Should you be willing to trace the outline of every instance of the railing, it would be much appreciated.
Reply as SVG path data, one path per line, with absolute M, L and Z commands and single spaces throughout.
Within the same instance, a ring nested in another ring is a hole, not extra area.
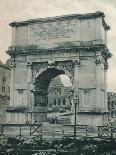
M 66 137 L 74 138 L 74 125 L 68 125 L 48 124 L 44 125 L 40 124 L 0 124 L 0 135 L 3 136 L 12 136 L 19 137 L 20 139 L 23 137 L 33 136 L 37 136 L 42 140 L 49 140 L 62 139 Z M 116 127 L 110 126 L 94 126 L 81 125 L 77 125 L 76 128 L 76 138 L 96 138 L 107 139 L 111 139 L 111 140 L 116 138 Z

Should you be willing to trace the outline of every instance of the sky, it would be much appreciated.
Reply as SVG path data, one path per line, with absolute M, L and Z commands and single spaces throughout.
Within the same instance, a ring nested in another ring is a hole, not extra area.
M 9 57 L 5 52 L 7 50 L 11 43 L 11 28 L 8 24 L 13 21 L 18 21 L 30 19 L 55 16 L 79 13 L 87 13 L 91 12 L 102 11 L 105 13 L 106 17 L 106 22 L 110 25 L 111 29 L 108 33 L 108 45 L 107 45 L 109 49 L 112 54 L 112 57 L 109 61 L 109 66 L 107 79 L 108 87 L 108 91 L 112 91 L 116 92 L 116 66 L 115 68 L 116 62 L 116 13 L 116 0 L 0 0 L 0 60 L 5 63 L 6 61 Z M 62 79 L 65 81 L 66 76 Z

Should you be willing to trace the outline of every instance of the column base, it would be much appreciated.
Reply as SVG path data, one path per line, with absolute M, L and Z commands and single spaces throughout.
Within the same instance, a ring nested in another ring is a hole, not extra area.
M 6 123 L 11 124 L 25 124 L 27 122 L 27 118 L 26 113 L 18 112 L 19 113 L 15 112 L 7 112 L 7 118 Z
M 29 108 L 26 106 L 25 106 L 20 105 L 18 106 L 12 107 L 14 106 L 9 107 L 6 109 L 7 115 L 7 119 L 6 123 L 11 124 L 24 124 L 28 122 L 28 116 L 29 118 L 28 114 Z
M 104 126 L 108 124 L 108 113 L 107 112 L 105 113 L 82 113 L 80 112 L 77 116 L 77 117 L 76 121 L 78 125 L 83 125 L 98 126 Z M 71 123 L 74 124 L 74 119 L 75 117 L 73 113 L 71 120 Z
M 12 124 L 18 124 L 33 123 L 41 123 L 47 121 L 47 108 L 45 107 L 35 106 L 33 110 L 34 111 L 26 111 L 22 109 L 17 109 L 15 108 L 16 109 L 13 108 L 5 110 L 7 111 L 7 122 L 5 123 Z
M 36 123 L 40 123 L 48 121 L 47 120 L 47 107 L 35 106 L 34 109 L 33 114 L 34 112 L 34 120 Z

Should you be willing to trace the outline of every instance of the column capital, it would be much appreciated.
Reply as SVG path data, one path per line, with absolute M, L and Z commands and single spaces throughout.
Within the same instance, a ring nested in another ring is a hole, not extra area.
M 105 60 L 102 58 L 96 58 L 95 62 L 97 66 L 98 65 L 104 64 L 105 67 L 106 62 L 108 64 L 107 60 Z
M 102 60 L 98 58 L 95 60 L 96 65 L 103 63 L 102 62 Z
M 16 63 L 12 61 L 9 63 L 9 65 L 11 68 L 15 68 L 16 67 Z
M 27 68 L 31 67 L 29 68 L 31 68 L 32 66 L 32 62 L 27 62 L 26 65 L 27 63 Z
M 79 58 L 74 60 L 73 59 L 73 63 L 76 65 L 80 65 L 80 59 Z
M 105 61 L 104 66 L 104 70 L 107 70 L 108 68 L 108 63 L 109 62 Z

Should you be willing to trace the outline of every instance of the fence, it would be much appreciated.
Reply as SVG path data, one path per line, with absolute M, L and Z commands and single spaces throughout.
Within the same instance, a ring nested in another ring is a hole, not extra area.
M 74 136 L 74 125 L 69 125 L 47 124 L 0 124 L 0 135 L 3 136 L 13 136 L 21 138 L 24 136 L 25 137 L 32 136 L 36 136 L 38 137 L 42 140 L 49 140 L 62 139 L 66 137 L 71 138 L 75 137 Z M 76 138 L 93 138 L 110 139 L 115 139 L 116 137 L 116 127 L 110 126 L 98 126 L 92 127 L 94 126 L 80 125 L 76 125 Z

